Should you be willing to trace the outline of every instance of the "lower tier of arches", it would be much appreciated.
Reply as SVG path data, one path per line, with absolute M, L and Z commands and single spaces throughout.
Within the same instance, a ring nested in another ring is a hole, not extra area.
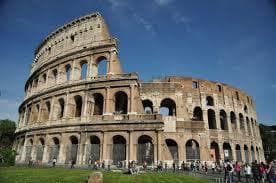
M 209 138 L 198 135 L 192 135 L 193 138 L 187 135 L 171 134 L 160 131 L 117 131 L 115 132 L 74 132 L 30 135 L 26 134 L 17 137 L 14 147 L 17 152 L 16 163 L 20 164 L 27 163 L 31 161 L 40 164 L 52 164 L 53 160 L 57 159 L 57 164 L 62 165 L 70 164 L 73 162 L 77 165 L 84 165 L 93 164 L 96 162 L 105 162 L 106 165 L 112 165 L 121 166 L 126 165 L 131 161 L 135 161 L 140 165 L 146 162 L 149 165 L 156 165 L 161 161 L 170 165 L 174 163 L 201 161 L 205 161 L 209 162 L 229 160 L 251 163 L 253 161 L 264 161 L 264 155 L 260 143 L 247 143 L 243 140 L 237 141 L 232 140 L 230 141 L 219 139 L 213 140 Z

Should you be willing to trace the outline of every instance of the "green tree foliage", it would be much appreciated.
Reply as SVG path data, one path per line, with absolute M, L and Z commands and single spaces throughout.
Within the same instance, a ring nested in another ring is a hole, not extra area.
M 12 151 L 13 142 L 15 137 L 14 133 L 16 128 L 16 123 L 13 121 L 6 119 L 4 120 L 0 120 L 0 165 L 2 166 L 13 165 L 15 160 L 16 153 L 13 149 Z
M 276 157 L 276 139 L 273 135 L 271 131 L 273 126 L 268 126 L 261 124 L 260 125 L 260 134 L 262 139 L 264 152 L 265 154 L 265 158 L 269 160 L 275 159 Z

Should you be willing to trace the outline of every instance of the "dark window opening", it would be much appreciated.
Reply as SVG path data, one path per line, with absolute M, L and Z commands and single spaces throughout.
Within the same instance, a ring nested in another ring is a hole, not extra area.
M 61 98 L 57 101 L 59 101 L 59 112 L 58 117 L 59 119 L 63 118 L 64 114 L 64 100 L 65 99 Z
M 198 121 L 203 121 L 203 113 L 201 108 L 199 107 L 195 107 L 193 113 L 193 120 Z
M 148 100 L 143 100 L 142 102 L 144 110 L 145 113 L 148 114 L 152 114 L 153 112 L 153 105 L 152 101 Z
M 209 96 L 207 96 L 206 99 L 206 105 L 209 106 L 214 106 L 214 102 L 213 97 Z
M 103 113 L 103 109 L 104 99 L 102 95 L 98 93 L 97 93 L 93 95 L 94 97 L 94 110 L 93 115 L 102 115 Z
M 87 75 L 87 62 L 82 62 L 81 65 L 81 80 L 86 79 Z
M 80 117 L 82 112 L 82 97 L 78 95 L 74 97 L 75 103 L 75 117 Z
M 71 66 L 69 64 L 65 66 L 66 72 L 66 81 L 69 81 L 71 76 Z
M 196 81 L 192 81 L 192 88 L 196 89 L 197 87 L 198 89 L 198 82 Z
M 176 116 L 176 106 L 175 102 L 171 99 L 168 98 L 163 100 L 162 101 L 160 105 L 160 114 L 162 114 L 164 116 Z
M 115 113 L 118 114 L 127 114 L 128 110 L 128 97 L 126 93 L 124 92 L 120 91 L 116 93 L 115 96 Z
M 209 109 L 208 112 L 208 121 L 209 129 L 217 129 L 216 124 L 216 120 L 215 111 L 211 109 Z
M 227 116 L 225 111 L 223 110 L 221 110 L 220 113 L 220 118 L 221 130 L 228 130 Z
M 222 92 L 222 86 L 221 85 L 217 85 L 219 93 L 220 92 Z

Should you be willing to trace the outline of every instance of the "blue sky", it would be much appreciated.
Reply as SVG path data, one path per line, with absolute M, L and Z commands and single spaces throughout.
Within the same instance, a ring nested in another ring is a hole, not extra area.
M 45 36 L 59 26 L 75 18 L 98 10 L 104 17 L 113 36 L 119 38 L 119 55 L 125 71 L 130 72 L 138 72 L 141 79 L 146 80 L 167 75 L 179 75 L 190 76 L 224 82 L 237 87 L 249 93 L 255 99 L 259 122 L 269 124 L 276 124 L 276 1 L 271 0 L 158 0 L 52 0 L 0 0 L 0 38 L 1 42 L 0 47 L 0 88 L 1 92 L 0 101 L 0 119 L 7 118 L 17 120 L 18 105 L 22 102 L 24 93 L 24 84 L 29 74 L 35 48 Z

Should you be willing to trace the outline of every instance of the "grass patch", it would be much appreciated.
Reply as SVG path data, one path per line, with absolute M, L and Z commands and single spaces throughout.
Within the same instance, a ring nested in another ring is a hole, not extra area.
M 45 183 L 43 182 L 51 183 L 84 183 L 86 179 L 92 171 L 83 169 L 75 169 L 53 168 L 38 168 L 16 167 L 11 167 L 7 168 L 0 168 L 0 183 Z M 186 176 L 180 173 L 145 173 L 138 175 L 131 175 L 119 173 L 108 172 L 104 172 L 104 183 L 165 183 L 183 183 L 181 182 L 190 183 L 206 183 L 209 181 L 200 179 L 194 177 Z

